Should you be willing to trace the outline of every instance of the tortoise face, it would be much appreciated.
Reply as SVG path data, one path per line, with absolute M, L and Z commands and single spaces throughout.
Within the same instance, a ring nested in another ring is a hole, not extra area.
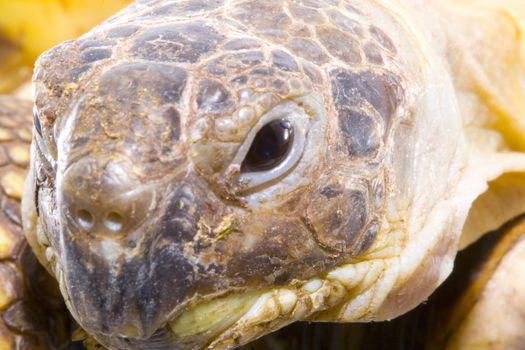
M 137 349 L 174 348 L 207 344 L 236 322 L 264 293 L 281 290 L 275 298 L 284 323 L 336 305 L 345 297 L 340 283 L 332 285 L 322 304 L 304 302 L 315 289 L 315 279 L 342 264 L 354 261 L 367 252 L 381 233 L 388 173 L 389 145 L 407 99 L 404 85 L 407 63 L 385 31 L 401 32 L 394 22 L 372 5 L 350 2 L 337 7 L 319 2 L 271 3 L 247 0 L 227 9 L 219 2 L 181 1 L 141 1 L 81 38 L 56 47 L 39 58 L 35 77 L 37 131 L 34 136 L 32 169 L 28 189 L 34 201 L 37 218 L 33 246 L 58 280 L 69 307 L 79 324 L 106 345 Z M 212 321 L 187 321 L 204 307 Z M 383 29 L 372 23 L 385 23 Z

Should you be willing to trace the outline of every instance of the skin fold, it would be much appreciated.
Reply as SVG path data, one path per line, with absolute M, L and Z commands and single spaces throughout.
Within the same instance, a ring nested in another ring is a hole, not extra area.
M 244 350 L 297 350 L 319 350 L 323 349 L 336 350 L 372 349 L 377 350 L 397 349 L 401 350 L 430 349 L 521 349 L 523 342 L 522 332 L 523 322 L 521 305 L 523 301 L 521 282 L 521 271 L 523 256 L 520 252 L 525 231 L 523 214 L 498 229 L 487 234 L 467 248 L 459 252 L 455 260 L 454 270 L 444 283 L 433 293 L 427 301 L 408 313 L 388 322 L 366 323 L 314 323 L 298 322 L 240 348 Z

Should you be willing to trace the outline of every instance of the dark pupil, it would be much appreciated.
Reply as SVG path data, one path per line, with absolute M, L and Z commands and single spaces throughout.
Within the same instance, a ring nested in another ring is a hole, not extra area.
M 245 159 L 242 164 L 241 171 L 246 172 L 252 172 L 268 170 L 278 165 L 286 156 L 289 150 L 293 140 L 293 128 L 290 122 L 286 120 L 281 119 L 272 121 L 261 128 L 255 137 Z
M 40 121 L 38 116 L 36 112 L 33 112 L 33 120 L 35 128 L 38 134 L 42 137 L 42 129 Z

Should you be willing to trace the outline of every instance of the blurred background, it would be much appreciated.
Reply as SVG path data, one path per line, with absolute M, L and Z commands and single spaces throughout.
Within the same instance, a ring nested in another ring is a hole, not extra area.
M 87 31 L 98 23 L 109 17 L 131 2 L 131 0 L 0 0 L 0 93 L 10 93 L 19 88 L 31 80 L 33 63 L 42 52 L 63 41 L 77 37 Z

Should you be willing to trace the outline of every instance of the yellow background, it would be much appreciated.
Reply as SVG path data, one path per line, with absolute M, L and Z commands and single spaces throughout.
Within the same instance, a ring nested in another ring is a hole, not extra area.
M 98 23 L 112 15 L 132 1 L 130 0 L 0 0 L 0 93 L 8 93 L 30 79 L 33 64 L 37 57 L 45 50 L 65 40 L 74 38 L 82 34 Z

